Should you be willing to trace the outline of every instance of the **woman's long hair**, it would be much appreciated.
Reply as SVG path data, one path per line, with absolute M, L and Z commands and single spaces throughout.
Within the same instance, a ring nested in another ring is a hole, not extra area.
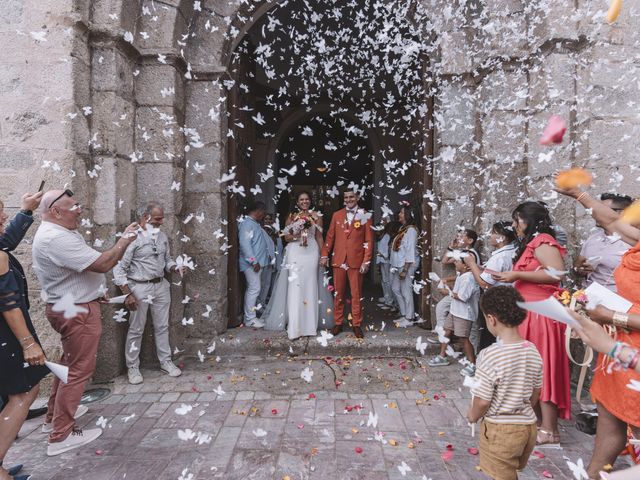
M 532 201 L 522 202 L 513 212 L 512 215 L 513 220 L 517 223 L 519 219 L 523 220 L 526 224 L 526 228 L 524 232 L 524 237 L 519 240 L 519 244 L 514 261 L 518 260 L 524 251 L 529 242 L 538 234 L 546 233 L 555 238 L 555 232 L 552 226 L 552 221 L 548 210 L 545 206 L 538 202 Z

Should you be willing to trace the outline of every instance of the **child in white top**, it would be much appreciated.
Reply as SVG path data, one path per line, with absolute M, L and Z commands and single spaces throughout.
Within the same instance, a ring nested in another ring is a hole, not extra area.
M 472 326 L 478 315 L 478 302 L 480 294 L 480 288 L 466 265 L 461 261 L 455 261 L 455 267 L 459 275 L 456 280 L 452 293 L 452 298 L 450 313 L 445 322 L 444 329 L 446 338 L 456 337 L 461 343 L 468 365 L 460 372 L 464 375 L 472 377 L 475 373 L 475 353 L 474 348 L 469 338 Z M 446 355 L 448 343 L 441 343 L 440 354 L 431 359 L 428 363 L 431 366 L 442 366 L 451 364 Z

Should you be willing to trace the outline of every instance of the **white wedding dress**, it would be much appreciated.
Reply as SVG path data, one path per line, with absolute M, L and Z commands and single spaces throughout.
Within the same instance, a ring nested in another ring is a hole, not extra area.
M 281 269 L 276 278 L 271 298 L 262 317 L 266 330 L 287 330 L 289 339 L 293 339 L 303 336 L 315 336 L 318 329 L 324 330 L 333 327 L 333 298 L 328 289 L 329 281 L 327 276 L 319 266 L 320 249 L 315 239 L 315 225 L 308 230 L 307 246 L 301 245 L 300 240 L 288 243 L 284 252 Z

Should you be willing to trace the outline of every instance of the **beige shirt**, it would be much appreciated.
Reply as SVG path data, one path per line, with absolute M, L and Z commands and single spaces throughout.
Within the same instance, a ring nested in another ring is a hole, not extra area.
M 497 342 L 481 351 L 477 358 L 475 378 L 476 385 L 472 390 L 473 395 L 492 403 L 484 417 L 486 421 L 495 423 L 514 424 L 531 424 L 536 422 L 536 416 L 530 403 L 530 399 L 534 390 L 542 387 L 543 362 L 534 344 L 525 340 L 521 342 L 510 344 L 504 344 Z
M 32 251 L 34 269 L 46 297 L 46 303 L 53 303 L 59 300 L 67 293 L 72 293 L 75 303 L 85 303 L 102 296 L 100 290 L 106 286 L 106 280 L 104 274 L 87 271 L 88 267 L 100 257 L 101 253 L 88 246 L 81 234 L 76 230 L 69 230 L 59 225 L 49 222 L 43 221 L 35 234 Z

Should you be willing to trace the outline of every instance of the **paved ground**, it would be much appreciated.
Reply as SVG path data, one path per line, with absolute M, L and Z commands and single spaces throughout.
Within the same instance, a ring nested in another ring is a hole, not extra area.
M 145 383 L 131 387 L 122 376 L 108 386 L 113 394 L 102 401 L 90 404 L 89 412 L 79 422 L 88 429 L 103 421 L 106 426 L 103 436 L 85 448 L 53 458 L 46 457 L 46 440 L 35 419 L 26 425 L 4 464 L 24 461 L 35 480 L 58 479 L 170 479 L 175 480 L 216 479 L 368 479 L 485 479 L 476 469 L 477 457 L 467 450 L 478 445 L 463 417 L 470 399 L 457 366 L 430 368 L 415 349 L 410 355 L 373 355 L 370 348 L 357 348 L 358 343 L 347 334 L 330 341 L 327 349 L 338 350 L 337 344 L 365 357 L 304 355 L 302 346 L 293 345 L 294 355 L 285 350 L 275 351 L 273 345 L 286 345 L 279 336 L 271 337 L 269 351 L 253 356 L 239 355 L 260 340 L 260 333 L 239 329 L 218 340 L 216 351 L 202 362 L 195 358 L 183 359 L 184 376 L 174 379 L 152 370 L 144 370 Z M 588 460 L 593 440 L 566 423 L 562 423 L 563 450 L 546 449 L 532 457 L 521 479 L 573 478 L 563 458 Z M 408 330 L 369 333 L 366 342 L 398 344 L 427 333 L 414 327 Z M 313 374 L 308 383 L 301 375 L 306 369 Z M 370 413 L 377 416 L 377 425 L 368 424 Z

